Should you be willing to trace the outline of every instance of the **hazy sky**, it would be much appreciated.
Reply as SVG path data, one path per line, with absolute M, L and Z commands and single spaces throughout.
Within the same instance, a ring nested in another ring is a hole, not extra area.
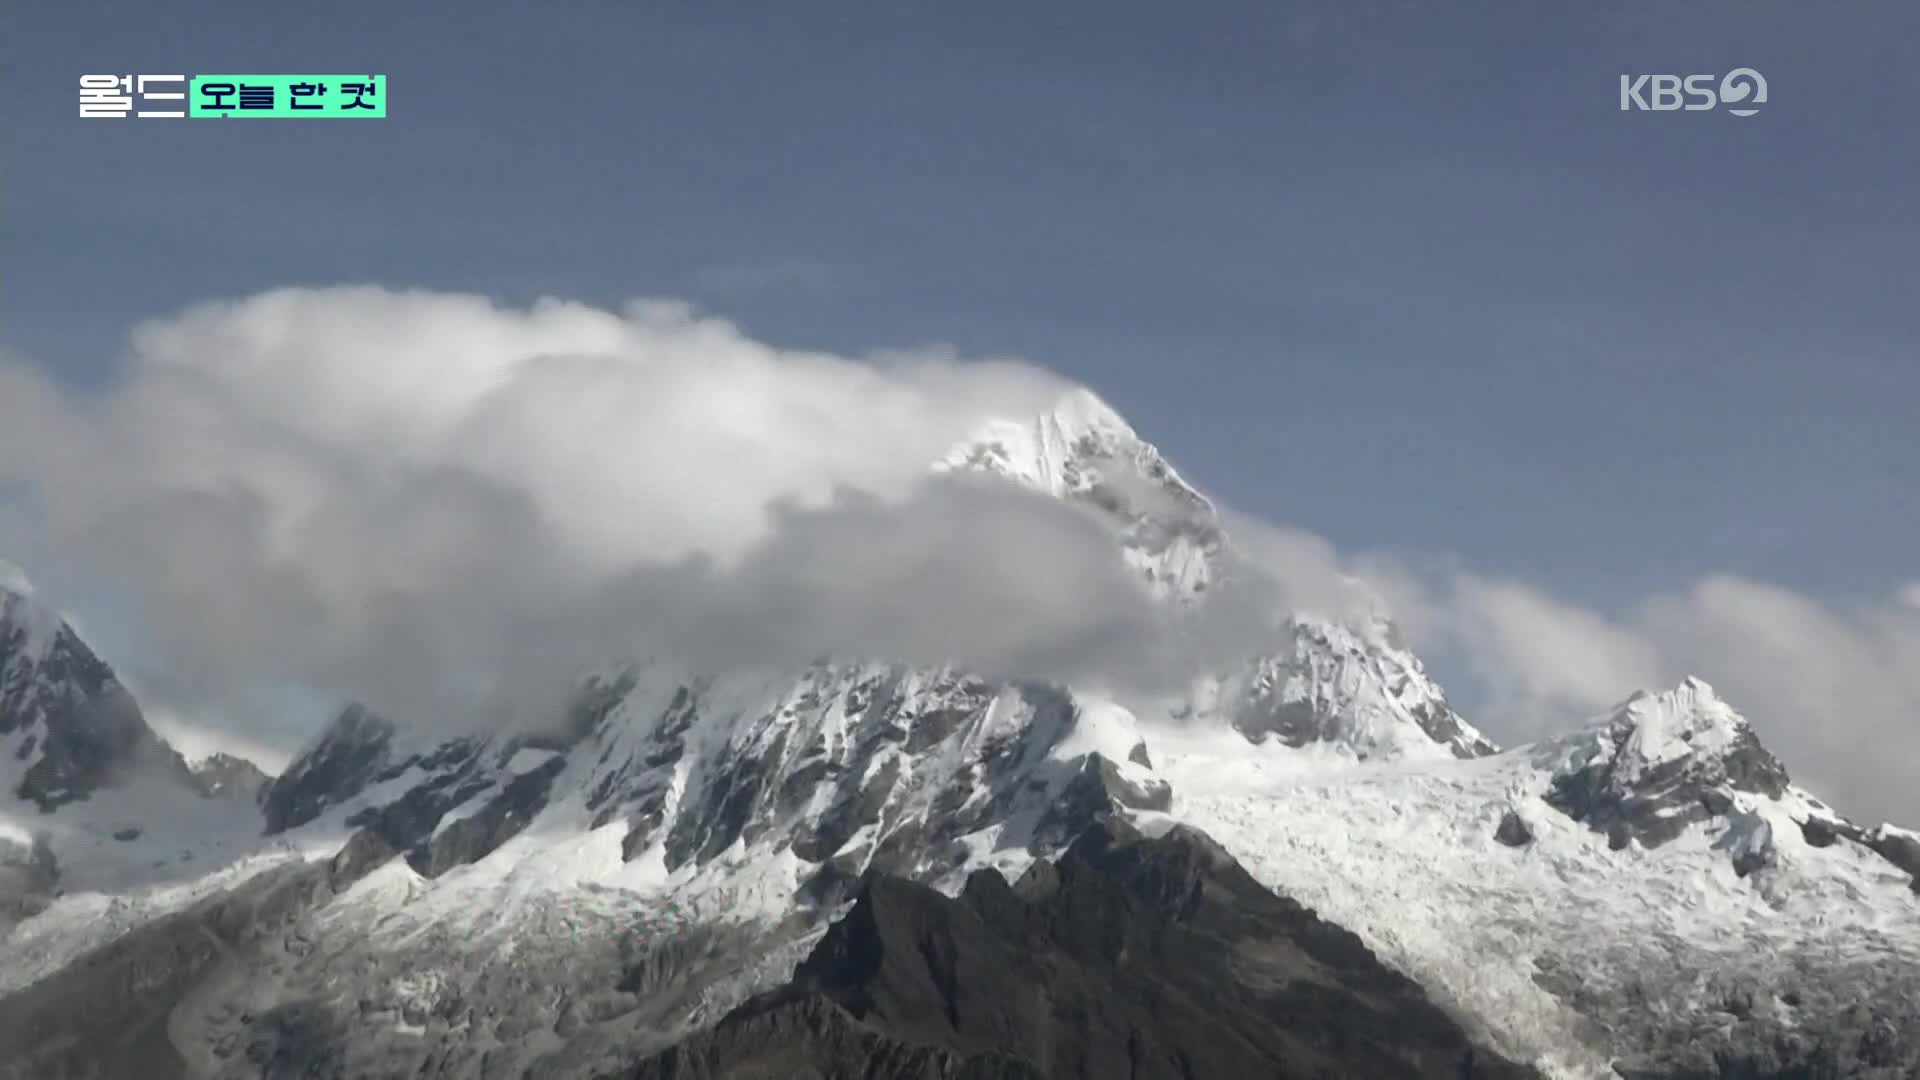
M 0 343 L 80 395 L 114 383 L 134 323 L 279 286 L 360 283 L 482 293 L 516 305 L 547 294 L 608 306 L 642 295 L 690 299 L 770 344 L 844 353 L 945 342 L 967 355 L 1018 356 L 1095 387 L 1203 487 L 1245 512 L 1311 529 L 1337 546 L 1519 582 L 1602 619 L 1640 626 L 1647 601 L 1732 576 L 1841 612 L 1881 602 L 1919 578 L 1920 342 L 1920 69 L 1920 7 L 1889 3 L 778 4 L 34 4 L 10 14 L 0 60 L 6 119 L 0 181 Z M 81 73 L 357 72 L 390 76 L 389 119 L 362 123 L 82 121 L 74 114 Z M 1619 111 L 1621 72 L 1720 73 L 1741 65 L 1766 74 L 1771 97 L 1758 116 Z

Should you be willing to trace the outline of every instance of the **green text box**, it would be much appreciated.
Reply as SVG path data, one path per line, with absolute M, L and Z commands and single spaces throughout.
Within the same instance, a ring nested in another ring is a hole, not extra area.
M 387 106 L 387 79 L 385 75 L 238 74 L 230 75 L 195 75 L 190 80 L 188 115 L 193 118 L 385 118 Z

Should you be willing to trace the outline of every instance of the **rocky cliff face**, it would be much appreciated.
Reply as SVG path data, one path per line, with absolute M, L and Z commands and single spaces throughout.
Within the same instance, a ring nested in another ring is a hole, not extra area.
M 148 726 L 138 706 L 111 669 L 63 618 L 39 604 L 30 591 L 0 587 L 0 753 L 12 758 L 19 773 L 11 796 L 30 801 L 45 813 L 90 796 L 98 788 L 139 767 L 164 767 L 184 776 L 184 763 Z
M 1607 722 L 1576 738 L 1576 748 L 1557 772 L 1549 801 L 1568 815 L 1606 833 L 1615 849 L 1634 841 L 1653 848 L 1672 839 L 1691 825 L 1729 812 L 1736 791 L 1777 798 L 1786 791 L 1790 780 L 1783 765 L 1759 743 L 1749 724 L 1700 680 L 1692 677 L 1674 690 L 1659 694 L 1639 693 L 1622 704 Z
M 1324 619 L 1294 616 L 1282 628 L 1289 645 L 1225 679 L 1207 680 L 1199 711 L 1224 714 L 1234 727 L 1254 742 L 1272 738 L 1296 749 L 1320 743 L 1352 754 L 1361 760 L 1441 756 L 1468 758 L 1492 754 L 1497 748 L 1449 705 L 1444 694 L 1415 656 L 1396 641 L 1391 625 L 1380 619 L 1346 625 Z
M 259 766 L 244 758 L 224 752 L 216 752 L 203 759 L 189 763 L 189 769 L 193 777 L 195 788 L 205 797 L 230 799 L 250 804 L 258 802 L 271 779 Z
M 1208 838 L 1182 829 L 1150 839 L 1110 822 L 1089 828 L 1056 863 L 1038 863 L 1012 887 L 991 869 L 974 874 L 956 898 L 889 876 L 872 877 L 785 986 L 738 1009 L 714 1028 L 627 1071 L 634 1080 L 712 1077 L 1023 1077 L 1078 1080 L 1261 1076 L 1522 1077 L 1535 1075 L 1479 1046 L 1404 977 L 1381 965 L 1357 938 L 1261 886 Z
M 356 707 L 345 710 L 258 800 L 202 798 L 253 783 L 242 764 L 135 798 L 109 785 L 145 725 L 93 721 L 87 704 L 116 695 L 111 672 L 58 622 L 15 614 L 0 626 L 0 768 L 40 777 L 1 810 L 0 908 L 18 922 L 0 946 L 0 1035 L 31 1031 L 29 1060 L 80 1076 L 143 1059 L 207 1076 L 585 1076 L 673 1068 L 681 1075 L 1027 1075 L 1194 1074 L 1455 1075 L 1511 1075 L 1487 1045 L 1565 1076 L 1604 1075 L 1612 1060 L 1659 1077 L 1720 1062 L 1760 1062 L 1742 1076 L 1795 1075 L 1830 1044 L 1842 1062 L 1911 1061 L 1898 990 L 1920 967 L 1909 889 L 1920 841 L 1896 828 L 1862 829 L 1788 783 L 1785 770 L 1703 683 L 1637 699 L 1566 739 L 1495 755 L 1381 618 L 1352 622 L 1278 613 L 1235 671 L 1196 673 L 1190 692 L 1136 702 L 1083 687 L 996 682 L 959 669 L 837 658 L 796 670 L 704 672 L 616 662 L 557 707 L 553 733 L 436 739 Z M 1077 395 L 1037 421 L 995 425 L 941 466 L 985 470 L 1087 506 L 1111 522 L 1123 557 L 1177 617 L 1236 585 L 1234 552 L 1210 503 L 1096 399 Z M 1151 843 L 1127 837 L 1124 823 L 1203 826 L 1254 878 L 1186 832 Z M 688 1041 L 811 957 L 789 990 Z M 1273 887 L 1361 934 L 1365 947 L 1262 887 Z M 1430 998 L 1383 974 L 1373 954 L 1427 986 Z M 41 751 L 62 731 L 64 764 L 42 766 Z M 142 1035 L 110 1045 L 115 1024 Z M 93 994 L 94 1012 L 60 1018 Z

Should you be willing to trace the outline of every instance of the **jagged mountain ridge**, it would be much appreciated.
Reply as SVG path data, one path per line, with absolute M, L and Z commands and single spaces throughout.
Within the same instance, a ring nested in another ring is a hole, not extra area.
M 1175 791 L 1175 815 L 1218 839 L 1260 879 L 1350 929 L 1442 1000 L 1479 1002 L 1474 1012 L 1504 1034 L 1503 1046 L 1531 1045 L 1549 1074 L 1575 1076 L 1692 1077 L 1909 1076 L 1920 1066 L 1920 1032 L 1920 887 L 1903 861 L 1905 830 L 1860 828 L 1796 785 L 1739 714 L 1699 679 L 1666 692 L 1635 695 L 1572 733 L 1481 759 L 1406 763 L 1339 773 L 1303 772 L 1277 756 L 1230 764 L 1215 756 L 1166 754 L 1161 770 Z
M 1378 963 L 1357 939 L 1265 889 L 1204 836 L 1179 828 L 1151 840 L 1111 821 L 1089 827 L 1055 863 L 1038 863 L 1012 886 L 993 869 L 975 872 L 955 898 L 888 875 L 872 877 L 782 988 L 741 1006 L 714 1028 L 621 1074 L 631 1079 L 861 1076 L 881 1080 L 945 1077 L 1162 1078 L 1209 1076 L 1527 1077 L 1537 1075 L 1479 1047 L 1411 983 Z
M 991 421 L 933 465 L 938 471 L 967 470 L 995 475 L 1054 497 L 1093 507 L 1114 523 L 1123 558 L 1142 575 L 1155 595 L 1182 601 L 1197 599 L 1221 578 L 1225 539 L 1210 501 L 1182 478 L 1156 447 L 1140 438 L 1126 421 L 1090 391 L 1078 390 L 1067 394 L 1052 410 L 1032 419 Z
M 557 735 L 433 740 L 351 708 L 264 793 L 267 851 L 224 856 L 192 888 L 115 895 L 122 929 L 290 859 L 326 860 L 343 886 L 296 919 L 297 935 L 195 989 L 173 1018 L 204 1075 L 243 1075 L 266 1059 L 345 1076 L 410 1072 L 428 1059 L 456 1075 L 570 1075 L 611 1066 L 708 1023 L 746 995 L 780 982 L 864 873 L 882 870 L 952 892 L 983 867 L 1016 878 L 1107 815 L 1194 822 L 1217 836 L 1260 877 L 1355 930 L 1504 1048 L 1571 1076 L 1686 1027 L 1701 1010 L 1636 989 L 1591 990 L 1650 964 L 1630 943 L 1639 934 L 1764 988 L 1751 963 L 1697 951 L 1731 931 L 1785 944 L 1795 963 L 1832 940 L 1879 958 L 1866 965 L 1805 959 L 1824 985 L 1884 986 L 1915 962 L 1911 940 L 1897 935 L 1909 878 L 1865 839 L 1898 852 L 1898 831 L 1859 829 L 1833 814 L 1829 844 L 1803 838 L 1816 808 L 1794 788 L 1718 791 L 1735 769 L 1681 767 L 1671 788 L 1660 771 L 1618 767 L 1588 786 L 1604 797 L 1588 806 L 1549 797 L 1590 766 L 1649 760 L 1644 709 L 1557 741 L 1500 754 L 1453 712 L 1416 660 L 1377 622 L 1351 626 L 1300 616 L 1250 648 L 1245 670 L 1204 676 L 1178 701 L 1121 702 L 1077 688 L 1001 685 L 953 671 L 846 662 L 787 672 L 699 673 L 623 664 L 586 683 Z M 1006 424 L 961 460 L 1102 508 L 1145 584 L 1178 606 L 1231 584 L 1231 549 L 1205 501 L 1127 428 L 1076 398 L 1017 441 Z M 53 969 L 99 936 L 76 921 L 96 910 L 63 901 L 4 943 L 23 962 L 0 974 L 0 991 Z M 1517 913 L 1569 940 L 1521 934 L 1510 981 L 1488 981 L 1486 958 L 1513 943 L 1477 924 Z M 1675 836 L 1612 848 L 1606 814 L 1654 819 L 1687 806 Z M 1701 891 L 1723 920 L 1646 924 L 1674 889 Z M 1762 925 L 1785 909 L 1841 928 L 1797 937 Z M 1846 1034 L 1847 1001 L 1805 1014 Z M 1528 834 L 1515 845 L 1494 839 L 1509 814 Z M 1747 1040 L 1773 1040 L 1779 1025 L 1740 1032 Z M 1429 894 L 1406 896 L 1400 882 L 1428 882 Z M 1665 1013 L 1619 1004 L 1661 999 Z M 1597 971 L 1586 986 L 1560 973 Z
M 0 587 L 0 752 L 20 763 L 20 774 L 10 793 L 48 812 L 83 798 L 145 759 L 184 769 L 184 763 L 147 725 L 138 706 L 111 669 L 66 620 L 37 601 L 25 578 Z
M 956 670 L 911 670 L 884 664 L 825 663 L 805 671 L 709 675 L 634 665 L 589 682 L 566 728 L 597 746 L 589 803 L 596 827 L 619 817 L 628 822 L 623 855 L 634 859 L 658 838 L 666 868 L 716 857 L 731 843 L 775 828 L 809 861 L 827 862 L 836 874 L 863 872 L 874 858 L 897 872 L 956 871 L 966 859 L 950 846 L 990 822 L 1046 815 L 1025 805 L 1035 789 L 1056 796 L 1064 780 L 1024 778 L 1031 764 L 1008 763 L 1008 745 L 1044 755 L 1083 722 L 1107 750 L 1093 770 L 1124 800 L 1141 808 L 1164 808 L 1164 786 L 1128 774 L 1143 746 L 1127 706 L 1059 688 L 997 685 Z M 1353 629 L 1307 615 L 1277 615 L 1273 643 L 1251 643 L 1244 669 L 1197 679 L 1191 699 L 1174 707 L 1200 724 L 1220 720 L 1253 741 L 1276 737 L 1291 747 L 1322 743 L 1357 758 L 1490 753 L 1494 746 L 1461 718 L 1382 619 Z M 1231 575 L 1231 549 L 1209 502 L 1099 398 L 1081 390 L 1031 422 L 992 422 L 933 466 L 938 470 L 977 469 L 1058 497 L 1086 502 L 1111 517 L 1122 552 L 1149 590 L 1175 604 L 1204 602 L 1206 587 Z M 355 826 L 381 822 L 384 841 L 412 853 L 417 868 L 433 860 L 423 848 L 442 813 L 498 796 L 491 772 L 523 750 L 518 742 L 468 739 L 396 751 L 393 724 L 352 707 L 264 795 L 270 832 L 310 822 L 322 808 L 361 800 L 347 816 Z M 392 813 L 360 794 L 370 786 L 392 795 Z M 863 828 L 891 839 L 888 847 L 853 842 Z M 917 852 L 921 867 L 899 866 L 900 852 Z M 484 843 L 457 859 L 446 866 L 486 854 Z M 523 784 L 521 801 L 545 799 Z

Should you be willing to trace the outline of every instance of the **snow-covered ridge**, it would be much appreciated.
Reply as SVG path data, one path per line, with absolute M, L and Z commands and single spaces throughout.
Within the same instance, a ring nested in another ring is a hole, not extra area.
M 37 600 L 30 582 L 14 568 L 14 579 L 9 581 L 5 575 L 11 564 L 0 563 L 0 642 L 6 649 L 6 665 L 13 670 L 40 663 L 65 625 L 60 615 Z M 0 681 L 6 678 L 5 671 L 0 671 Z
M 1676 689 L 1658 694 L 1639 692 L 1624 702 L 1608 721 L 1609 728 L 1622 727 L 1630 733 L 1619 749 L 1614 768 L 1616 778 L 1624 784 L 1634 784 L 1658 768 L 1690 756 L 1704 761 L 1721 759 L 1752 733 L 1748 723 L 1703 680 L 1690 675 Z
M 1825 1025 L 1920 969 L 1920 902 L 1895 855 L 1920 839 L 1899 829 L 1860 830 L 1795 786 L 1736 711 L 1699 680 L 1633 698 L 1565 737 L 1496 754 L 1380 617 L 1353 623 L 1296 615 L 1248 646 L 1241 670 L 1197 673 L 1190 694 L 1127 702 L 1085 688 L 998 683 L 960 671 L 846 658 L 798 670 L 693 672 L 640 662 L 613 665 L 570 702 L 562 735 L 431 738 L 351 708 L 298 757 L 262 798 L 272 838 L 220 859 L 169 832 L 137 838 L 161 879 L 99 885 L 140 896 L 113 932 L 194 893 L 178 883 L 205 866 L 223 883 L 275 858 L 350 856 L 372 870 L 317 911 L 300 931 L 322 947 L 280 960 L 286 985 L 339 987 L 341 1004 L 424 1048 L 472 1045 L 466 1018 L 522 1006 L 487 998 L 475 970 L 494 971 L 526 1001 L 609 995 L 608 957 L 633 948 L 674 979 L 699 963 L 673 952 L 681 941 L 744 940 L 759 960 L 720 975 L 674 1023 L 698 1022 L 785 975 L 784 962 L 862 873 L 882 869 L 951 889 L 982 866 L 1017 874 L 1102 814 L 1200 826 L 1259 877 L 1347 926 L 1514 1052 L 1565 1076 L 1606 1075 L 1608 1058 L 1682 1036 L 1708 1045 L 1736 1027 L 1717 1012 L 1730 984 L 1760 1003 L 1752 1014 L 1789 1030 Z M 1096 396 L 1076 393 L 1036 420 L 992 423 L 936 467 L 983 470 L 1101 511 L 1149 588 L 1179 605 L 1229 587 L 1230 546 L 1211 505 Z M 71 953 L 104 903 L 104 893 L 61 899 L 22 927 L 37 973 Z M 55 815 L 104 851 L 130 804 L 105 794 Z M 404 968 L 404 993 L 369 983 L 364 972 Z M 250 1011 L 261 987 L 247 984 L 232 995 Z M 572 967 L 606 976 L 588 987 Z
M 1001 476 L 1027 488 L 1096 508 L 1117 526 L 1121 556 L 1141 575 L 1156 596 L 1185 600 L 1199 596 L 1219 580 L 1224 543 L 1212 502 L 1182 478 L 1153 445 L 1145 441 L 1101 399 L 1083 388 L 1066 394 L 1052 409 L 1036 418 L 991 420 L 932 466 L 935 471 L 973 470 Z
M 1500 1046 L 1561 1077 L 1614 1078 L 1614 1064 L 1647 1069 L 1702 1059 L 1709 1076 L 1716 1051 L 1737 1054 L 1920 1020 L 1900 987 L 1920 977 L 1920 902 L 1909 874 L 1865 844 L 1808 835 L 1801 825 L 1825 806 L 1791 784 L 1773 794 L 1737 785 L 1726 758 L 1745 753 L 1740 739 L 1717 739 L 1713 730 L 1745 726 L 1686 686 L 1598 719 L 1588 731 L 1483 758 L 1414 760 L 1345 769 L 1306 768 L 1274 742 L 1228 756 L 1213 744 L 1147 737 L 1175 797 L 1168 818 L 1196 826 L 1218 839 L 1259 878 L 1363 936 L 1377 951 L 1439 996 L 1479 1019 Z M 1575 815 L 1559 789 L 1593 760 L 1580 755 L 1616 737 L 1637 749 L 1622 760 L 1623 801 L 1646 800 L 1653 815 L 1608 818 L 1672 829 L 1649 844 L 1637 830 L 1617 845 L 1613 831 Z M 1690 729 L 1700 750 L 1679 754 L 1670 744 Z M 1689 700 L 1703 706 L 1692 716 L 1674 706 Z
M 1362 760 L 1413 757 L 1472 757 L 1494 752 L 1494 745 L 1452 709 L 1438 685 L 1428 676 L 1418 658 L 1390 639 L 1390 626 L 1374 620 L 1356 627 L 1320 618 L 1295 616 L 1286 622 L 1287 646 L 1226 677 L 1204 677 L 1195 684 L 1193 714 L 1203 720 L 1218 718 L 1255 741 L 1274 738 L 1293 748 L 1321 742 L 1339 748 Z
M 1616 849 L 1633 842 L 1652 848 L 1675 838 L 1691 824 L 1724 815 L 1742 793 L 1778 801 L 1791 784 L 1785 767 L 1761 745 L 1748 723 L 1704 681 L 1690 677 L 1676 688 L 1660 693 L 1637 693 L 1580 731 L 1541 745 L 1536 754 L 1554 777 L 1549 800 L 1566 814 L 1604 832 Z

